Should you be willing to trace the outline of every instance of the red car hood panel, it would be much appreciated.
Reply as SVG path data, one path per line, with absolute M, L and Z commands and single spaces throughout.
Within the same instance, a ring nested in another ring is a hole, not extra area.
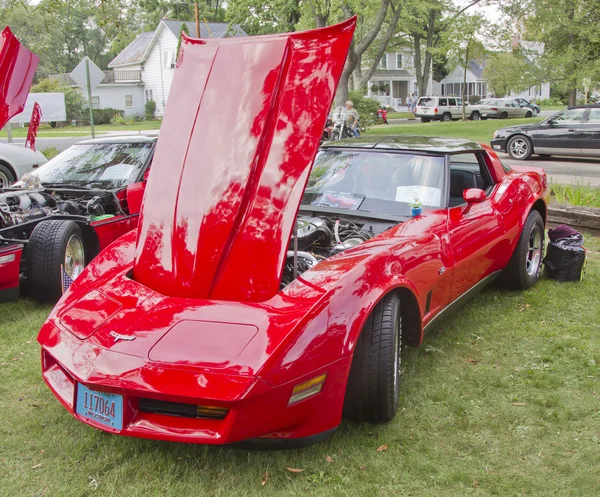
M 184 40 L 144 200 L 136 246 L 133 276 L 135 280 L 165 296 L 244 301 L 265 301 L 276 294 L 293 224 L 310 169 L 346 57 L 355 27 L 355 18 L 338 25 L 308 32 L 260 37 L 213 40 Z
M 0 129 L 4 126 L 10 118 L 22 111 L 24 107 L 39 59 L 20 43 L 7 26 L 0 34 Z

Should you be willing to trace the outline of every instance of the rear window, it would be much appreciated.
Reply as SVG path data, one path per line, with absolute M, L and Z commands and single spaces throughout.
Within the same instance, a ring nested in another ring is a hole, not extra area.
M 442 107 L 448 106 L 448 100 L 445 98 L 440 98 L 439 101 L 439 106 Z
M 421 97 L 418 103 L 418 106 L 427 107 L 435 107 L 436 105 L 436 99 L 431 97 Z

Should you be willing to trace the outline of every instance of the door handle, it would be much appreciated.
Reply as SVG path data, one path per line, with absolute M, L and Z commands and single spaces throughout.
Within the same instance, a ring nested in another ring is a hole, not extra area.
M 574 132 L 577 130 L 573 129 L 568 129 L 568 132 Z

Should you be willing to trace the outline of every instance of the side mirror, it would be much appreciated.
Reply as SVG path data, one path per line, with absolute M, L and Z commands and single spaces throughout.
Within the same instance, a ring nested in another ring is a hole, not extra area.
M 476 188 L 471 188 L 463 191 L 463 198 L 468 205 L 483 202 L 486 198 L 486 194 L 483 190 Z

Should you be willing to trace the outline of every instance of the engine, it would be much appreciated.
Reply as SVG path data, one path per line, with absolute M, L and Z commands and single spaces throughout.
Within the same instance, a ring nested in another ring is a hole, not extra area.
M 42 190 L 24 190 L 23 192 L 17 191 L 12 191 L 0 194 L 0 229 L 18 225 L 52 215 L 73 215 L 97 217 L 110 213 L 114 214 L 120 208 L 113 206 L 114 202 L 110 194 L 100 196 L 82 195 L 78 193 L 50 194 Z
M 296 227 L 290 241 L 281 281 L 280 287 L 283 288 L 293 281 L 297 276 L 310 269 L 323 260 L 357 246 L 393 226 L 393 224 L 379 221 L 352 221 L 341 218 L 324 217 L 311 217 L 299 216 L 296 220 Z

